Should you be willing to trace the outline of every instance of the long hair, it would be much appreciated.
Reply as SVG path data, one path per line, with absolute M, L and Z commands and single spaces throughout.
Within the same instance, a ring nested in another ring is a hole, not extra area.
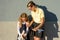
M 26 23 L 28 20 L 29 22 L 28 17 L 26 13 L 22 13 L 19 17 L 18 19 L 19 23 L 19 26 L 22 27 L 22 22 L 23 22 L 21 18 L 26 18 Z

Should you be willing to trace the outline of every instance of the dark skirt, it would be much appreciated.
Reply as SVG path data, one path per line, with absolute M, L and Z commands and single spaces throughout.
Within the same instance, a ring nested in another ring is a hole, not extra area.
M 34 22 L 31 26 L 30 29 L 29 33 L 30 35 L 30 39 L 33 39 L 34 36 L 41 38 L 43 38 L 44 34 L 44 31 L 38 32 L 39 31 L 35 31 L 31 30 L 40 24 Z M 44 30 L 43 26 L 41 29 Z

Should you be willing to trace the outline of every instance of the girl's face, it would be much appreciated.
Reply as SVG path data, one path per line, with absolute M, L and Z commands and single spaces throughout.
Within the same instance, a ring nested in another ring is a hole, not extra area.
M 28 8 L 29 10 L 34 11 L 35 7 L 34 5 L 30 5 L 29 3 Z
M 26 21 L 26 18 L 22 17 L 24 18 L 21 18 L 22 21 Z

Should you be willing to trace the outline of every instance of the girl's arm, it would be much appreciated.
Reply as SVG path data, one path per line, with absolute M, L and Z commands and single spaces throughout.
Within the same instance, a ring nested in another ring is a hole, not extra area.
M 41 18 L 41 23 L 36 27 L 31 30 L 36 31 L 40 28 L 42 28 L 45 21 L 45 19 L 43 18 Z
M 19 22 L 17 22 L 17 31 L 19 35 L 21 35 L 20 31 Z
M 25 33 L 25 31 L 23 29 L 22 35 L 26 34 Z
M 29 24 L 29 27 L 33 24 L 34 20 L 33 22 L 33 18 L 32 20 Z
M 27 22 L 26 23 L 26 27 L 30 28 L 29 27 L 29 23 L 30 25 L 29 21 Z
M 26 31 L 28 34 L 29 28 L 29 22 L 26 22 Z

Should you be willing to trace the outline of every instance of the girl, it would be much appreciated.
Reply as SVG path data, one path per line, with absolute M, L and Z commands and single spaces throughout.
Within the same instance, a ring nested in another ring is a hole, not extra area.
M 34 27 L 29 29 L 33 30 L 30 32 L 34 33 L 34 35 L 32 34 L 29 35 L 33 35 L 33 39 L 36 40 L 41 40 L 43 38 L 44 30 L 45 17 L 44 12 L 41 8 L 37 7 L 35 3 L 32 1 L 31 1 L 27 4 L 27 8 L 31 11 L 32 21 L 31 20 L 30 25 L 34 25 L 30 27 Z M 30 37 L 30 39 L 31 39 L 31 38 Z
M 22 13 L 19 18 L 18 21 L 17 25 L 18 37 L 17 39 L 20 40 L 26 40 L 27 39 L 27 35 L 29 28 L 29 22 L 28 17 L 26 13 Z

